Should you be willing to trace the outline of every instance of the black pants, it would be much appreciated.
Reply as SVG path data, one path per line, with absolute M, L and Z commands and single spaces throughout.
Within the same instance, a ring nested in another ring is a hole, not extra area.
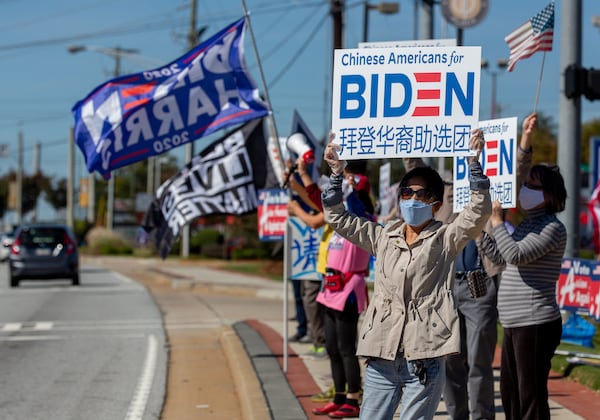
M 325 308 L 325 343 L 330 362 L 332 376 L 336 392 L 344 392 L 347 384 L 347 393 L 355 393 L 360 391 L 361 384 L 360 367 L 356 351 L 357 329 L 359 315 L 358 313 L 356 299 L 351 304 L 348 299 L 343 312 L 329 308 Z
M 550 418 L 547 383 L 553 355 L 560 342 L 562 331 L 562 320 L 560 318 L 554 321 L 538 325 L 504 329 L 502 349 L 500 387 L 503 407 L 507 420 L 515 419 L 524 420 L 545 420 Z

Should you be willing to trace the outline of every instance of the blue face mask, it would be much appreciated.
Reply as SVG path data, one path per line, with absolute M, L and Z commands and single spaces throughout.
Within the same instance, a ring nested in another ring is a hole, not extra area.
M 414 199 L 409 199 L 407 200 L 400 200 L 400 207 L 402 216 L 407 224 L 411 226 L 420 226 L 429 220 L 433 218 L 432 204 L 428 204 L 418 200 Z

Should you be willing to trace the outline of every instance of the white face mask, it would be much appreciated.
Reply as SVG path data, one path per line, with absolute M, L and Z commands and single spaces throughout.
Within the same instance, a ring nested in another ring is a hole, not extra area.
M 538 206 L 544 202 L 544 194 L 542 190 L 536 190 L 523 186 L 520 190 L 518 199 L 522 208 L 525 210 L 530 210 Z

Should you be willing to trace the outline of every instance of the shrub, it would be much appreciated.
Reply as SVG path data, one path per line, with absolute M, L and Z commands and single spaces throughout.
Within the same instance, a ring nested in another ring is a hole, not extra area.
M 203 247 L 207 245 L 222 244 L 223 242 L 223 236 L 217 229 L 205 228 L 207 229 L 198 230 L 192 233 L 190 240 L 190 253 L 201 253 Z
M 102 227 L 95 227 L 90 230 L 86 236 L 87 250 L 90 254 L 103 255 L 128 255 L 133 253 L 133 248 L 126 240 L 123 236 L 114 231 L 108 230 Z

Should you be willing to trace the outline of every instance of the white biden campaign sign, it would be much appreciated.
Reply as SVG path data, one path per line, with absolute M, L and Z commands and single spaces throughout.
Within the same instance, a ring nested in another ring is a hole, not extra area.
M 517 117 L 480 121 L 479 128 L 483 131 L 486 145 L 480 157 L 480 161 L 485 175 L 490 178 L 490 193 L 492 201 L 499 201 L 503 208 L 511 208 L 516 207 L 516 193 L 518 188 L 516 176 L 517 158 Z M 459 212 L 469 202 L 470 190 L 468 176 L 468 165 L 466 157 L 454 157 L 453 189 L 453 212 Z
M 340 157 L 344 159 L 356 159 L 431 156 L 452 156 L 469 154 L 470 131 L 477 126 L 479 110 L 481 47 L 416 47 L 412 48 L 382 48 L 344 49 L 335 51 L 332 108 L 332 129 L 336 137 L 334 141 L 342 146 Z

